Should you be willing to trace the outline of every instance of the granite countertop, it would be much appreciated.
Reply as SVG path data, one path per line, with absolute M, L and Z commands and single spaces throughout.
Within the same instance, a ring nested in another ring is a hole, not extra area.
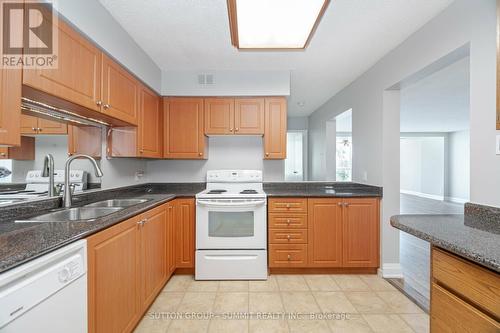
M 167 187 L 157 186 L 155 187 L 132 187 L 112 190 L 96 191 L 75 195 L 74 200 L 75 206 L 81 206 L 91 202 L 95 202 L 108 199 L 127 198 L 148 199 L 143 203 L 128 207 L 117 212 L 86 222 L 72 222 L 16 223 L 15 220 L 43 214 L 61 206 L 60 198 L 54 198 L 34 201 L 0 209 L 0 273 L 8 270 L 52 251 L 130 218 L 179 197 L 192 197 L 201 190 L 198 186 L 174 187 Z
M 495 208 L 466 203 L 465 214 L 449 215 L 399 215 L 391 217 L 390 222 L 392 226 L 410 234 L 418 238 L 428 241 L 433 245 L 451 252 L 457 255 L 470 260 L 483 266 L 500 273 L 500 211 L 497 213 Z M 486 209 L 489 213 L 485 214 Z
M 264 190 L 268 197 L 338 197 L 351 198 L 362 197 L 382 197 L 383 192 L 381 187 L 367 185 L 349 182 L 345 183 L 337 182 L 297 182 L 281 183 L 278 182 L 274 183 L 264 183 Z

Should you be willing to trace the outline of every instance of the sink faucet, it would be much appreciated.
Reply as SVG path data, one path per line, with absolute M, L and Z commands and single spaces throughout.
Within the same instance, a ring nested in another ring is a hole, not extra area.
M 63 199 L 63 203 L 65 208 L 70 208 L 72 205 L 72 193 L 70 181 L 70 166 L 72 161 L 76 159 L 83 158 L 90 160 L 94 167 L 96 177 L 102 177 L 103 175 L 102 171 L 95 159 L 88 155 L 82 154 L 77 154 L 68 158 L 65 165 L 65 175 Z
M 42 177 L 49 177 L 48 194 L 49 198 L 55 196 L 54 177 L 54 159 L 52 155 L 51 154 L 47 154 L 44 159 L 44 162 L 42 172 Z

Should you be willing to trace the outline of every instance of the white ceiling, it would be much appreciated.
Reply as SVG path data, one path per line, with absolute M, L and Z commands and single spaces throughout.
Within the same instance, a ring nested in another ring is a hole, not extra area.
M 99 0 L 132 37 L 151 57 L 162 70 L 291 70 L 291 94 L 289 102 L 289 116 L 306 116 L 314 111 L 331 97 L 350 83 L 452 2 L 454 0 L 332 0 L 308 48 L 304 51 L 274 52 L 238 51 L 231 45 L 226 4 L 226 0 L 150 0 L 146 1 L 118 0 Z M 297 102 L 305 102 L 303 107 L 298 106 Z
M 469 109 L 470 83 L 469 64 L 470 58 L 466 57 L 426 77 L 407 87 L 401 89 L 401 132 L 451 132 L 469 129 Z

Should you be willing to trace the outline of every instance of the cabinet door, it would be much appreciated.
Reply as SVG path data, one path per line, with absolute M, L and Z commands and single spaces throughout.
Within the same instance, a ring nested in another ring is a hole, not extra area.
M 38 134 L 67 134 L 68 130 L 67 131 L 68 126 L 66 124 L 59 122 L 39 118 L 38 121 Z
M 165 207 L 161 206 L 143 215 L 144 217 L 141 229 L 141 264 L 142 280 L 141 297 L 142 309 L 146 310 L 153 301 L 162 288 L 167 279 L 166 264 L 166 235 L 167 229 Z
M 163 124 L 162 120 L 162 111 L 160 108 L 160 97 L 153 92 L 142 86 L 140 93 L 140 112 L 138 128 L 138 156 L 143 157 L 158 158 L 162 158 L 162 143 L 163 139 L 162 134 L 163 130 L 162 129 Z
M 194 268 L 195 240 L 195 207 L 193 199 L 178 199 L 174 201 L 176 238 L 176 266 L 182 268 Z
M 105 55 L 103 53 L 102 60 L 102 99 L 103 103 L 102 108 L 102 112 L 110 116 L 137 126 L 139 102 L 139 84 L 137 80 L 121 66 Z
M 124 332 L 131 332 L 141 315 L 140 300 L 140 227 L 140 215 L 91 236 L 87 239 L 88 253 L 88 308 L 89 332 L 93 333 Z
M 343 210 L 343 267 L 379 267 L 379 206 L 378 199 L 368 199 L 355 199 L 343 200 L 346 204 Z
M 0 159 L 9 159 L 9 155 L 8 152 L 9 152 L 7 147 L 0 147 Z
M 68 125 L 68 155 L 70 156 L 76 154 L 86 154 L 91 156 L 95 158 L 101 158 L 102 154 L 102 132 L 101 128 L 97 127 L 89 126 L 76 126 Z
M 265 120 L 264 143 L 264 147 L 265 159 L 286 159 L 286 143 L 287 121 L 286 98 L 265 98 Z
M 175 272 L 176 266 L 176 250 L 175 252 L 176 247 L 175 222 L 174 206 L 172 203 L 168 203 L 166 208 L 167 218 L 167 249 L 166 247 L 167 253 L 167 276 L 169 277 Z
M 21 134 L 35 134 L 37 133 L 38 125 L 38 119 L 37 117 L 21 114 Z
M 61 20 L 59 19 L 58 24 L 59 29 L 58 34 L 58 45 L 59 49 L 57 69 L 44 69 L 40 70 L 28 69 L 24 69 L 23 76 L 23 83 L 28 86 L 93 110 L 100 110 L 99 104 L 101 93 L 101 56 L 102 52 L 90 42 L 75 31 Z
M 235 130 L 234 125 L 234 99 L 230 98 L 207 98 L 204 100 L 205 134 L 210 135 L 233 134 Z
M 21 101 L 21 81 L 22 73 L 21 69 L 5 69 L 0 67 L 0 145 L 18 146 L 21 144 L 20 139 L 21 138 L 20 131 Z
M 246 135 L 260 135 L 264 134 L 264 98 L 240 98 L 235 100 L 235 134 Z
M 35 137 L 21 136 L 21 145 L 19 146 L 8 147 L 0 148 L 0 159 L 26 160 L 35 160 Z
M 201 159 L 205 158 L 205 147 L 203 103 L 203 99 L 199 98 L 167 98 L 163 100 L 164 108 L 164 157 L 175 159 Z
M 308 199 L 308 266 L 313 267 L 340 267 L 342 264 L 342 209 L 341 202 L 337 199 L 329 199 L 322 198 L 318 199 Z

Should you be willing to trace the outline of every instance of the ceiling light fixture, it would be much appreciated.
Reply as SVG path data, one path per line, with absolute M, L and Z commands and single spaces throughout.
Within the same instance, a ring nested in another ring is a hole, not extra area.
M 230 27 L 232 44 L 239 49 L 305 49 L 310 41 L 317 26 L 330 1 L 331 0 L 227 0 Z

